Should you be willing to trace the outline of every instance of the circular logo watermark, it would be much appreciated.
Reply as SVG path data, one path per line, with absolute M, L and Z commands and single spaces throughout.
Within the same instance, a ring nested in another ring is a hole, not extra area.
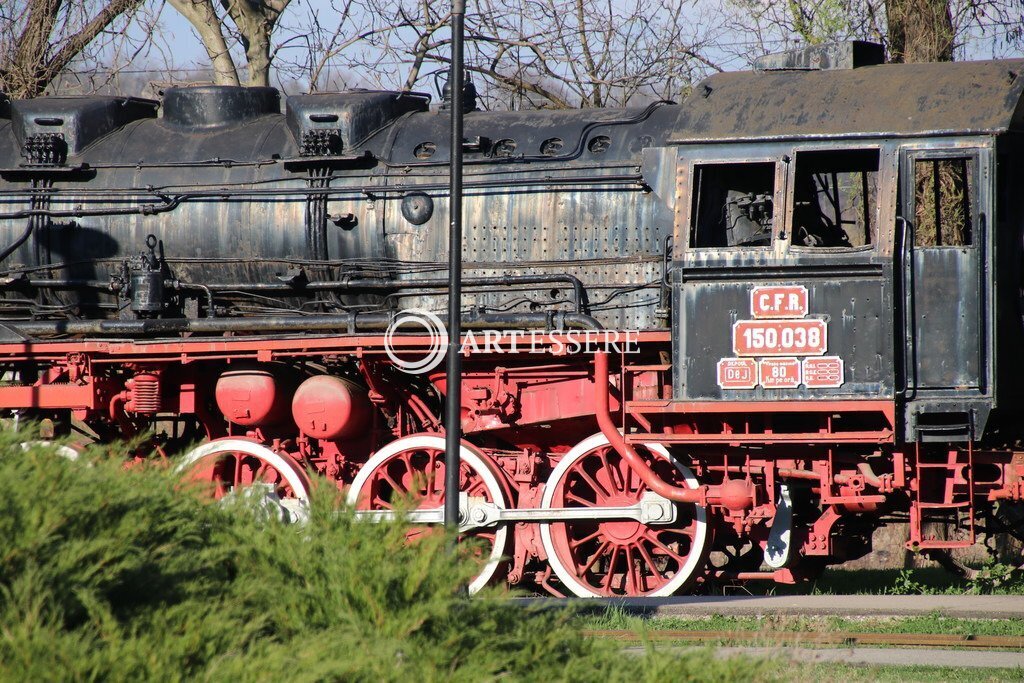
M 432 312 L 416 309 L 402 310 L 392 321 L 385 332 L 384 346 L 386 353 L 397 368 L 409 374 L 422 374 L 434 369 L 442 362 L 446 353 L 448 342 L 447 331 L 439 317 Z M 414 359 L 404 358 L 397 355 L 394 344 L 394 336 L 415 335 L 420 336 L 425 332 L 429 340 L 429 346 L 423 356 Z

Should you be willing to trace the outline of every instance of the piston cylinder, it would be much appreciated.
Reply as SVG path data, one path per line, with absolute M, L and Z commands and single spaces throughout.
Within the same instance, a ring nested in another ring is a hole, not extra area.
M 295 393 L 292 403 L 292 415 L 300 431 L 307 436 L 323 440 L 344 440 L 356 437 L 370 425 L 372 407 L 365 389 L 349 380 L 329 375 L 317 375 L 304 381 Z

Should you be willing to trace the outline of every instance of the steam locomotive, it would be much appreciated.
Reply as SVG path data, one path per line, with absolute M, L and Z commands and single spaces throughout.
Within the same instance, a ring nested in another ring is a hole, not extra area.
M 483 547 L 471 591 L 496 581 L 581 597 L 667 595 L 713 581 L 794 583 L 870 550 L 872 531 L 891 520 L 909 522 L 908 548 L 934 553 L 972 546 L 980 536 L 1020 537 L 1024 491 L 1021 281 L 1023 206 L 1013 192 L 1024 180 L 1024 60 L 931 64 L 885 64 L 880 46 L 852 42 L 763 57 L 750 72 L 719 73 L 698 84 L 682 103 L 658 102 L 642 108 L 570 111 L 466 112 L 462 412 L 461 530 Z M 448 112 L 417 92 L 354 91 L 281 97 L 275 89 L 207 86 L 167 89 L 161 101 L 121 97 L 0 99 L 0 409 L 71 443 L 143 439 L 128 458 L 170 457 L 216 499 L 251 494 L 284 519 L 302 519 L 316 478 L 337 484 L 360 515 L 387 519 L 409 495 L 419 507 L 405 513 L 416 528 L 440 523 L 445 490 L 442 409 L 446 383 L 435 334 L 401 327 L 399 319 L 429 320 L 447 304 Z

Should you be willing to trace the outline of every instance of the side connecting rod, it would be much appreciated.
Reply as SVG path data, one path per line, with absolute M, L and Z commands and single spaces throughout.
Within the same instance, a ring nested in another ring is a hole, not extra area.
M 481 498 L 469 497 L 466 492 L 460 492 L 459 503 L 460 531 L 465 532 L 473 529 L 511 523 L 540 523 L 576 520 L 593 521 L 632 520 L 647 525 L 667 525 L 676 522 L 676 509 L 672 502 L 648 490 L 634 505 L 620 506 L 557 508 L 502 508 Z M 402 520 L 410 524 L 441 524 L 445 522 L 444 509 L 439 507 L 404 511 L 386 510 L 357 511 L 353 513 L 358 519 L 375 522 Z

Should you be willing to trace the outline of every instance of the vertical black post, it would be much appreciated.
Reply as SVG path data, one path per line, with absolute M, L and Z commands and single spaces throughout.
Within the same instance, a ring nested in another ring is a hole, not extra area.
M 465 0 L 454 0 L 452 8 L 452 35 L 451 70 L 448 83 L 451 97 L 450 190 L 448 333 L 445 426 L 446 436 L 445 461 L 445 497 L 444 514 L 445 526 L 451 530 L 457 530 L 459 523 L 459 496 L 461 429 L 461 335 L 462 213 L 463 119 L 463 51 Z

